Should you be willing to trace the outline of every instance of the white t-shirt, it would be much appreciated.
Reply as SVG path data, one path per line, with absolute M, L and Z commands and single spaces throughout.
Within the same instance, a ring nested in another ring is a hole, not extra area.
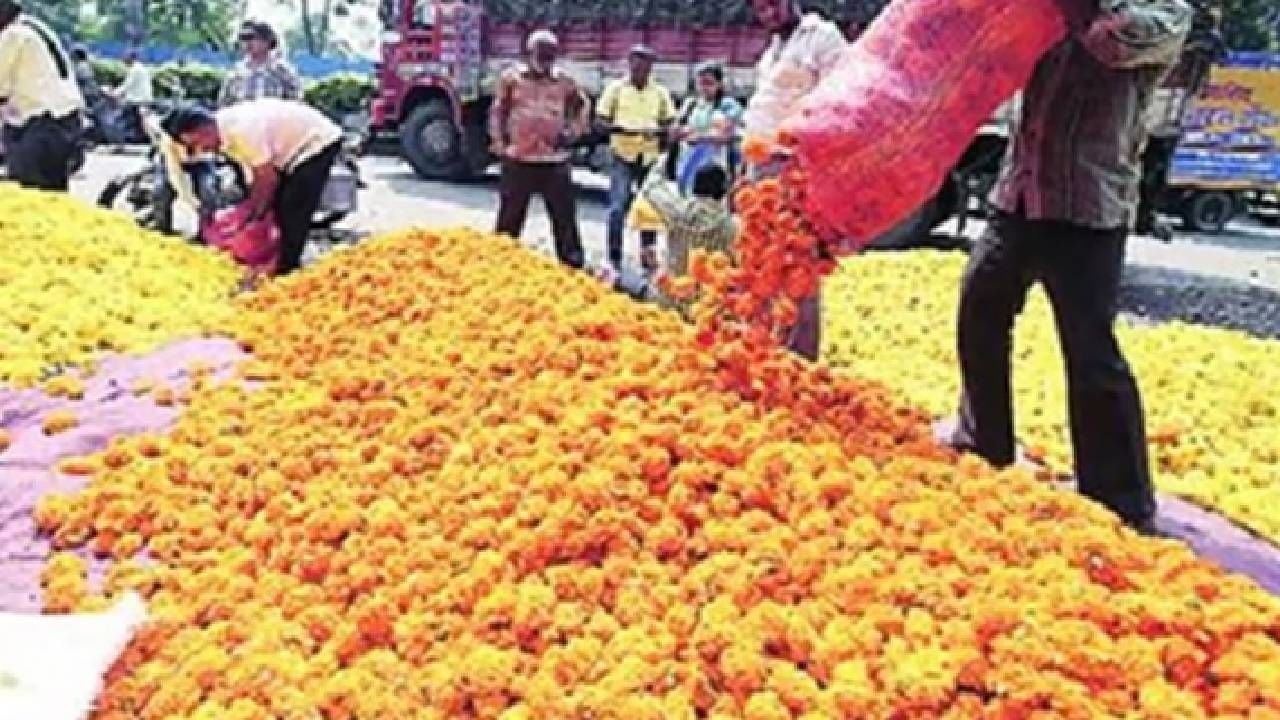
M 288 173 L 342 139 L 342 130 L 318 110 L 299 102 L 268 98 L 262 98 L 219 110 L 216 116 L 223 143 L 223 152 L 233 159 L 250 167 L 270 165 L 282 172 Z
M 37 20 L 27 15 L 22 15 L 0 33 L 0 102 L 7 101 L 6 122 L 15 125 L 24 124 L 32 118 L 45 114 L 61 119 L 82 109 L 84 105 L 76 80 L 74 66 L 51 30 Z
M 836 65 L 847 44 L 845 37 L 835 24 L 815 13 L 805 15 L 791 37 L 785 40 L 775 34 L 757 66 L 756 90 L 748 104 L 744 119 L 744 128 L 747 135 L 772 136 L 804 97 L 814 90 L 821 81 Z
M 119 90 L 126 103 L 141 105 L 151 104 L 154 98 L 152 73 L 142 62 L 136 62 L 129 67 Z

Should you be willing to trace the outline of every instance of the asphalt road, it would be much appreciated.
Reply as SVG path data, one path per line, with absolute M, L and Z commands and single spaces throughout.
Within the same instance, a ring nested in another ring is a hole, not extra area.
M 1170 244 L 1146 237 L 1133 237 L 1129 249 L 1130 273 L 1142 280 L 1176 286 L 1251 288 L 1280 292 L 1280 228 L 1250 221 L 1235 224 L 1221 237 L 1179 233 Z M 373 233 L 413 226 L 442 227 L 463 225 L 484 228 L 492 227 L 497 207 L 496 177 L 469 184 L 421 181 L 406 164 L 393 157 L 367 157 L 361 163 L 363 178 L 369 187 L 361 194 L 361 211 L 345 225 L 360 232 Z M 589 264 L 600 263 L 605 250 L 606 180 L 584 171 L 577 176 L 581 188 L 579 208 L 580 224 Z M 73 185 L 75 194 L 92 201 L 111 176 L 140 166 L 144 161 L 140 154 L 121 154 L 95 153 Z M 525 233 L 528 243 L 550 253 L 550 225 L 535 199 Z M 970 222 L 965 235 L 975 238 L 982 230 L 982 222 Z M 628 256 L 634 260 L 639 240 L 628 236 Z

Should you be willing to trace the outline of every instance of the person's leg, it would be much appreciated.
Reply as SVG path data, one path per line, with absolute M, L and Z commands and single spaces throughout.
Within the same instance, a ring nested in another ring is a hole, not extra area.
M 1078 484 L 1083 494 L 1105 505 L 1130 524 L 1140 525 L 1151 520 L 1156 508 L 1149 467 L 1146 431 L 1139 389 L 1113 332 L 1127 235 L 1125 230 L 1101 231 L 1062 226 L 1059 239 L 1046 249 L 1045 285 L 1053 306 L 1066 361 L 1069 405 Z
M 8 179 L 24 187 L 33 187 L 32 183 L 35 171 L 31 164 L 35 156 L 27 137 L 30 128 L 5 125 L 5 161 Z
M 280 256 L 277 273 L 284 275 L 299 269 L 302 257 L 311 228 L 311 221 L 320 203 L 323 192 L 339 150 L 339 146 L 335 144 L 317 156 L 305 162 L 283 177 L 277 195 L 275 210 L 281 234 Z
M 624 252 L 624 239 L 627 215 L 633 199 L 633 173 L 631 165 L 614 156 L 610 169 L 609 206 L 607 222 L 607 259 L 616 269 L 621 269 Z
M 496 223 L 496 233 L 503 234 L 519 239 L 523 231 L 527 216 L 528 206 L 534 189 L 532 180 L 533 168 L 528 164 L 505 160 L 501 163 L 501 172 L 499 188 L 500 203 Z
M 168 176 L 168 169 L 165 162 L 158 157 L 153 167 L 152 180 L 153 213 L 154 215 L 155 229 L 159 232 L 170 235 L 174 230 L 173 210 L 177 194 Z
M 640 233 L 641 245 L 641 260 L 642 268 L 648 273 L 652 274 L 658 270 L 657 251 L 657 233 L 651 230 L 645 230 Z M 648 165 L 637 165 L 632 167 L 632 173 L 630 190 L 633 201 L 652 170 L 652 164 Z
M 571 166 L 567 163 L 546 166 L 543 180 L 541 184 L 544 201 L 552 224 L 557 256 L 562 263 L 573 268 L 582 268 L 585 260 L 581 242 L 576 209 L 575 189 L 573 183 Z
M 75 151 L 75 139 L 68 124 L 48 119 L 40 119 L 32 122 L 23 135 L 22 143 L 24 156 L 23 162 L 25 178 L 18 180 L 28 187 L 50 191 L 65 192 L 69 189 L 71 159 Z
M 798 313 L 797 322 L 790 332 L 787 344 L 788 350 L 812 362 L 816 362 L 820 354 L 821 330 L 821 290 L 814 296 L 798 303 Z
M 198 212 L 198 227 L 202 227 L 213 215 L 219 208 L 221 194 L 219 185 L 220 181 L 218 167 L 214 160 L 206 159 L 200 159 L 186 165 L 186 169 L 189 175 L 193 192 L 199 205 Z
M 1016 318 L 1024 306 L 1026 295 L 1034 278 L 1031 234 L 1036 226 L 1018 218 L 1001 217 L 992 219 L 989 230 L 973 249 L 964 277 L 958 311 L 958 354 L 962 376 L 962 394 L 959 423 L 951 442 L 960 448 L 975 452 L 996 466 L 1006 466 L 1015 462 L 1016 452 L 1011 382 L 1012 333 Z

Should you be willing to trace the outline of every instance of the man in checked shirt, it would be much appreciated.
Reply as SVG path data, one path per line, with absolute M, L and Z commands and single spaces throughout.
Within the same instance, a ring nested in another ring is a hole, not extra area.
M 1015 463 L 1016 453 L 1010 381 L 1011 332 L 1032 283 L 1041 282 L 1052 302 L 1067 367 L 1070 423 L 1080 492 L 1110 509 L 1137 531 L 1154 533 L 1155 502 L 1149 468 L 1143 410 L 1137 385 L 1113 332 L 1127 236 L 1135 218 L 1146 133 L 1143 116 L 1164 76 L 1176 64 L 1193 21 L 1194 9 L 1183 0 L 1058 0 L 1071 25 L 1071 35 L 1040 62 L 1024 91 L 1008 154 L 993 198 L 997 212 L 985 237 L 975 247 L 964 279 L 959 308 L 959 354 L 964 386 L 960 417 L 953 427 L 941 428 L 944 440 L 1002 467 Z

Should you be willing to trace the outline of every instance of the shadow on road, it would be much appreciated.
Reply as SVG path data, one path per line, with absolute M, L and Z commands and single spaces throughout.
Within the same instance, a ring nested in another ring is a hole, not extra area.
M 1278 237 L 1276 228 L 1254 220 L 1234 222 L 1221 234 L 1212 235 L 1208 234 L 1179 233 L 1175 241 L 1252 252 L 1273 252 L 1280 253 L 1280 237 Z
M 424 181 L 409 167 L 394 167 L 379 168 L 366 179 L 383 183 L 395 193 L 405 195 L 420 195 L 437 201 L 457 204 L 458 206 L 473 209 L 497 209 L 498 175 L 494 169 L 482 178 L 468 181 Z M 587 203 L 604 206 L 608 201 L 608 191 L 589 183 L 577 182 L 579 200 Z M 481 192 L 486 189 L 492 194 Z

